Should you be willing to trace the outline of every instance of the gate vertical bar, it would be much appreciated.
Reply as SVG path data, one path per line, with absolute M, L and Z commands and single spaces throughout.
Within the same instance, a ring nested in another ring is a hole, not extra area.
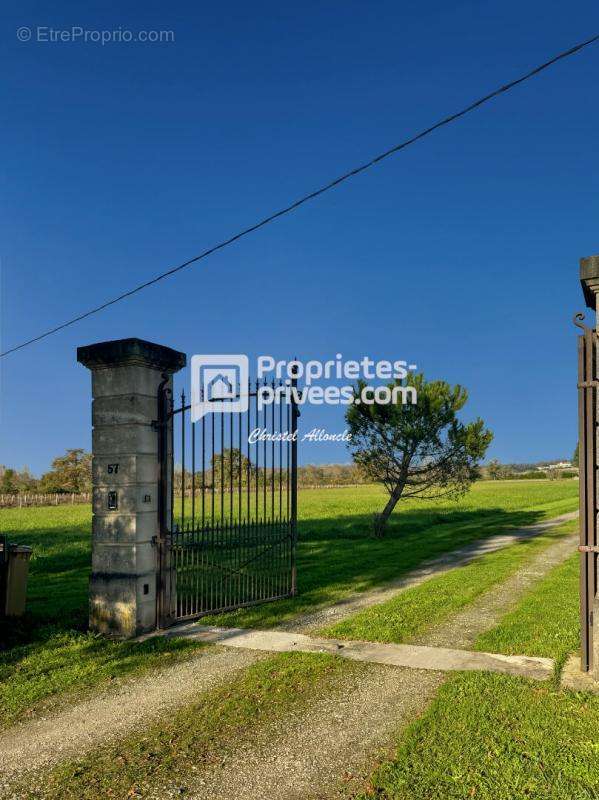
M 291 423 L 292 436 L 291 449 L 291 495 L 290 502 L 291 522 L 290 526 L 291 542 L 291 593 L 294 597 L 297 592 L 297 570 L 296 557 L 297 535 L 297 455 L 298 420 L 300 415 L 296 400 L 297 380 L 297 375 L 292 378 Z

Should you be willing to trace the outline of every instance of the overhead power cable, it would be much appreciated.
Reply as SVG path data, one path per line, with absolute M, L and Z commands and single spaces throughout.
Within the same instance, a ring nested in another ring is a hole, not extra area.
M 1 358 L 41 340 L 99 312 L 153 285 L 226 247 L 296 209 L 355 176 L 369 169 L 378 163 L 411 145 L 435 131 L 455 121 L 500 95 L 535 76 L 560 61 L 599 41 L 599 34 L 560 53 L 516 79 L 503 85 L 460 110 L 444 118 L 400 143 L 392 147 L 359 166 L 352 169 L 326 184 L 257 222 L 184 262 L 121 294 L 1 353 Z

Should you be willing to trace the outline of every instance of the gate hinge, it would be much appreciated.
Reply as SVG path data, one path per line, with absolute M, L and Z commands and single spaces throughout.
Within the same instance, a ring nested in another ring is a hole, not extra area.
M 579 545 L 578 547 L 578 551 L 582 553 L 599 553 L 599 546 L 595 545 Z

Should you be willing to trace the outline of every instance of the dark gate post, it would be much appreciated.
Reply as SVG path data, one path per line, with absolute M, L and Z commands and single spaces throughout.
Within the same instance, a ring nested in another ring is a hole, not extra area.
M 580 260 L 580 278 L 586 305 L 597 313 L 595 331 L 582 325 L 583 333 L 578 342 L 579 450 L 580 512 L 579 522 L 580 530 L 580 590 L 582 670 L 592 672 L 599 681 L 599 635 L 593 635 L 599 622 L 599 599 L 597 595 L 597 563 L 599 550 L 597 536 L 597 471 L 599 467 L 597 440 L 598 433 L 597 420 L 599 416 L 599 393 L 597 389 L 597 376 L 599 372 L 597 338 L 599 330 L 599 255 Z
M 135 338 L 93 344 L 77 349 L 77 360 L 92 371 L 93 479 L 92 564 L 90 586 L 90 629 L 119 638 L 129 638 L 154 629 L 157 623 L 157 582 L 159 574 L 158 544 L 162 538 L 159 520 L 160 477 L 172 481 L 171 472 L 160 471 L 160 457 L 164 461 L 166 453 L 161 449 L 160 432 L 169 430 L 159 426 L 159 386 L 172 386 L 172 375 L 186 365 L 186 355 L 172 349 Z
M 157 399 L 158 473 L 157 509 L 158 517 L 157 555 L 158 563 L 156 619 L 156 627 L 165 628 L 172 624 L 175 620 L 176 598 L 175 577 L 172 571 L 172 555 L 171 551 L 174 487 L 174 461 L 173 420 L 172 416 L 173 404 L 172 378 L 168 372 L 163 372 L 161 382 L 158 388 Z M 185 464 L 181 464 L 184 473 Z

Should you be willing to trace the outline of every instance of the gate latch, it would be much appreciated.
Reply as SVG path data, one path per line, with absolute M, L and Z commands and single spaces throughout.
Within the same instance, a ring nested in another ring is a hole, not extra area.
M 582 553 L 593 553 L 591 552 L 599 553 L 599 546 L 595 545 L 579 545 L 578 547 L 578 551 Z

